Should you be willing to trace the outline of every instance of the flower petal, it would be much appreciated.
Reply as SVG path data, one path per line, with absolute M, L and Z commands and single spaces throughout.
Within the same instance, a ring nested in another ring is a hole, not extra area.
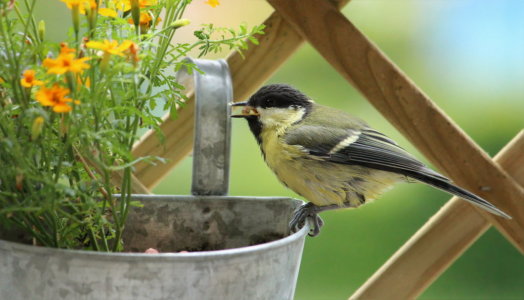
M 103 16 L 115 18 L 118 14 L 117 13 L 114 9 L 108 8 L 100 8 L 98 11 L 99 14 Z

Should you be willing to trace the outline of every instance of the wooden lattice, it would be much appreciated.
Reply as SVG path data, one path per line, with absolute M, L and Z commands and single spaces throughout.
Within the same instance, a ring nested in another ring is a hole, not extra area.
M 266 27 L 265 35 L 257 36 L 261 44 L 244 52 L 245 60 L 236 52 L 231 53 L 227 59 L 231 71 L 236 99 L 245 99 L 275 72 L 295 51 L 306 40 L 350 83 L 356 88 L 404 135 L 441 171 L 458 184 L 485 198 L 498 207 L 512 215 L 512 221 L 495 217 L 460 200 L 453 198 L 408 241 L 362 286 L 349 299 L 402 299 L 413 298 L 421 293 L 479 237 L 493 224 L 520 252 L 524 252 L 524 130 L 519 133 L 493 160 L 440 109 L 391 61 L 338 10 L 350 0 L 268 0 L 275 10 L 264 23 Z M 194 109 L 191 96 L 188 105 L 179 111 L 176 121 L 166 118 L 161 127 L 167 138 L 162 145 L 153 132 L 147 133 L 133 150 L 135 155 L 157 155 L 168 159 L 168 163 L 154 166 L 141 163 L 136 167 L 134 192 L 146 193 L 165 175 L 191 151 L 193 141 Z

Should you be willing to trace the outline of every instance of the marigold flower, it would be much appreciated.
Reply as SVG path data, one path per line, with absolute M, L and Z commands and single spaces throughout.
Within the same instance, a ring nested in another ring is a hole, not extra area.
M 48 58 L 44 59 L 43 64 L 48 70 L 47 73 L 50 74 L 63 74 L 67 72 L 78 73 L 82 73 L 86 69 L 90 68 L 90 66 L 84 62 L 91 58 L 86 57 L 75 59 L 75 55 L 71 53 L 67 53 L 72 49 L 63 46 L 60 55 L 55 59 Z
M 117 17 L 118 14 L 117 14 L 116 10 L 115 10 L 111 8 L 100 8 L 98 11 L 99 14 L 103 16 L 114 18 Z
M 133 42 L 132 42 L 128 49 L 127 54 L 128 57 L 131 61 L 136 68 L 136 66 L 139 60 L 138 54 L 139 48 L 137 44 Z
M 77 89 L 78 89 L 83 85 L 88 88 L 92 87 L 91 86 L 91 82 L 89 77 L 86 77 L 85 81 L 82 81 L 82 78 L 79 76 L 77 76 L 77 80 L 76 81 L 77 85 Z
M 45 82 L 36 79 L 34 70 L 29 69 L 24 71 L 23 76 L 20 81 L 21 86 L 25 87 L 26 88 L 30 88 L 34 86 L 38 86 L 43 84 Z
M 96 1 L 92 0 L 60 0 L 65 3 L 69 9 L 78 9 L 79 13 L 81 14 L 85 14 L 86 12 L 86 8 L 90 8 L 91 10 L 96 9 L 97 5 L 96 6 Z
M 133 0 L 113 0 L 112 2 L 114 5 L 116 9 L 123 11 L 129 11 L 131 8 L 131 1 Z M 138 4 L 139 8 L 146 8 L 153 5 L 156 5 L 158 1 L 156 0 L 138 0 Z
M 86 47 L 93 49 L 98 49 L 103 51 L 103 55 L 100 64 L 102 71 L 105 71 L 108 65 L 111 55 L 115 55 L 124 56 L 123 52 L 127 50 L 133 42 L 128 40 L 123 41 L 119 46 L 117 41 L 113 40 L 109 41 L 110 40 L 105 40 L 102 42 L 94 41 L 90 41 L 86 43 Z
M 92 9 L 90 10 L 95 10 L 97 8 L 97 4 L 95 0 L 90 0 L 88 1 L 89 7 Z
M 64 97 L 69 94 L 70 90 L 66 88 L 62 88 L 56 84 L 53 87 L 49 89 L 44 86 L 42 86 L 36 95 L 36 100 L 39 101 L 42 106 L 49 106 L 53 107 L 53 112 L 61 113 L 70 112 L 73 108 L 68 104 L 74 100 Z M 79 104 L 79 101 L 74 101 L 75 104 Z
M 220 3 L 218 0 L 208 0 L 204 2 L 204 3 L 209 5 L 214 8 L 215 7 L 216 7 L 221 4 Z
M 90 41 L 86 43 L 86 47 L 89 48 L 94 49 L 98 49 L 104 51 L 104 54 L 110 54 L 115 55 L 124 56 L 123 52 L 128 49 L 133 42 L 129 40 L 125 40 L 119 45 L 117 41 L 113 40 L 105 40 L 101 42 L 95 41 Z
M 64 54 L 75 53 L 76 51 L 77 50 L 73 48 L 69 48 L 67 43 L 66 42 L 62 42 L 60 45 L 60 54 Z
M 139 0 L 139 4 L 140 8 L 144 8 L 157 4 L 157 0 Z
M 152 19 L 151 15 L 147 12 L 142 12 L 140 13 L 139 24 L 141 26 L 149 26 L 152 20 Z M 130 24 L 134 24 L 134 23 L 133 19 L 128 19 L 128 23 Z
M 113 3 L 117 9 L 123 11 L 127 11 L 131 9 L 131 4 L 130 0 L 112 0 Z

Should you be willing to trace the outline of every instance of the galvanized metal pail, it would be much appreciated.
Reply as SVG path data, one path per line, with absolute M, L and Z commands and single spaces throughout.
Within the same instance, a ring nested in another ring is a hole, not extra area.
M 227 196 L 229 157 L 229 103 L 232 97 L 229 73 L 225 61 L 193 60 L 205 75 L 196 74 L 195 87 L 197 111 L 192 196 L 164 196 L 134 195 L 135 200 L 143 202 L 143 208 L 134 208 L 130 213 L 124 239 L 128 253 L 107 253 L 46 248 L 0 240 L 0 299 L 186 299 L 190 300 L 215 299 L 292 299 L 294 293 L 305 237 L 310 228 L 306 226 L 296 233 L 289 234 L 288 223 L 294 210 L 300 205 L 301 201 L 285 198 L 235 197 Z M 140 253 L 148 248 L 155 248 L 163 252 L 159 254 L 148 254 Z

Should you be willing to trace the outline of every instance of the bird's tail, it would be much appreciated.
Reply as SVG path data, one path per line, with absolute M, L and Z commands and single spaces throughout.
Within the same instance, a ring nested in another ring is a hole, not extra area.
M 459 197 L 496 215 L 503 217 L 507 219 L 511 219 L 511 217 L 486 200 L 464 189 L 453 184 L 446 178 L 435 172 L 429 169 L 424 170 L 424 171 L 415 173 L 415 174 L 412 173 L 408 176 L 419 181 L 427 184 L 454 195 Z M 426 170 L 431 172 L 424 172 Z M 435 175 L 431 174 L 435 173 Z

